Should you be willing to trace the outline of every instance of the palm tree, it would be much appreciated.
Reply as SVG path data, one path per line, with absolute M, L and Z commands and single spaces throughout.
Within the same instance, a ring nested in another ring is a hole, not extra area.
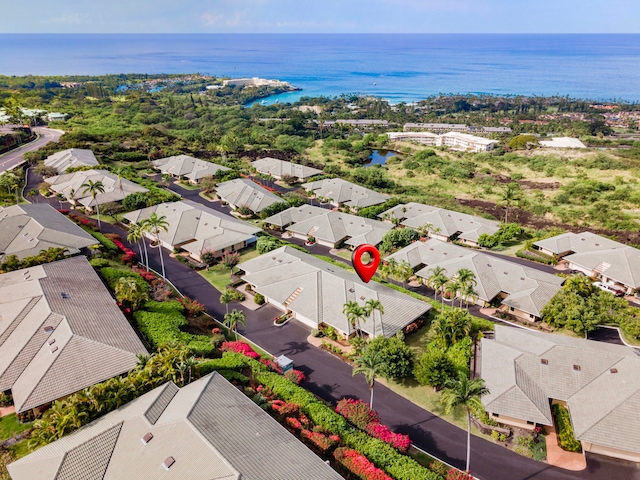
M 246 315 L 241 311 L 234 308 L 231 312 L 224 315 L 223 325 L 229 329 L 233 330 L 235 334 L 236 341 L 238 337 L 237 331 L 237 327 L 238 323 L 242 325 L 242 327 L 246 327 Z
M 96 200 L 97 194 L 105 192 L 105 187 L 102 181 L 94 181 L 89 179 L 79 187 L 83 188 L 82 193 L 84 195 L 88 193 L 91 195 L 93 202 L 91 203 L 95 203 L 98 220 L 98 225 L 100 231 L 101 229 L 101 224 L 100 219 L 99 206 Z
M 472 319 L 469 313 L 463 309 L 453 308 L 448 311 L 437 318 L 435 329 L 438 338 L 443 344 L 443 346 L 447 348 L 456 343 L 463 338 L 469 335 L 472 327 Z
M 514 182 L 510 182 L 512 183 L 507 184 L 504 189 L 501 193 L 500 199 L 505 206 L 505 223 L 508 223 L 508 217 L 509 207 L 515 202 L 521 198 L 521 188 L 519 184 Z
M 446 269 L 440 266 L 436 266 L 428 270 L 429 276 L 426 281 L 427 285 L 434 290 L 434 300 L 438 299 L 437 298 L 437 294 L 449 280 L 445 275 Z
M 462 286 L 460 282 L 453 276 L 444 286 L 444 291 L 446 295 L 447 293 L 452 301 L 452 306 L 455 306 L 455 297 L 458 293 Z
M 475 287 L 473 283 L 468 283 L 462 286 L 460 293 L 462 298 L 464 298 L 466 304 L 465 307 L 469 310 L 470 303 L 474 303 L 478 299 L 476 290 L 475 292 Z
M 125 305 L 129 305 L 132 311 L 136 311 L 141 305 L 149 299 L 148 288 L 143 288 L 143 286 L 132 277 L 122 277 L 116 282 L 114 292 L 118 301 Z M 142 282 L 146 285 L 146 282 Z
M 169 224 L 166 220 L 166 217 L 163 215 L 158 216 L 156 212 L 154 212 L 142 223 L 143 227 L 143 231 L 147 231 L 152 233 L 155 237 L 156 242 L 157 246 L 153 248 L 158 248 L 160 255 L 162 274 L 162 278 L 165 279 L 165 270 L 162 252 L 162 247 L 159 239 L 159 235 L 160 231 L 168 231 Z
M 397 277 L 402 283 L 404 289 L 406 287 L 406 283 L 413 274 L 413 270 L 411 267 L 410 263 L 405 260 L 401 260 L 397 265 L 396 274 Z
M 374 312 L 377 311 L 382 315 L 384 314 L 384 308 L 382 304 L 379 300 L 375 299 L 370 299 L 365 302 L 364 308 L 366 316 L 371 318 L 373 326 L 373 338 L 377 337 L 376 336 Z
M 147 271 L 149 271 L 148 253 L 146 248 L 146 244 L 144 240 L 144 230 L 142 225 L 134 222 L 135 223 L 130 224 L 127 239 L 130 242 L 137 242 L 138 244 L 141 259 L 143 259 L 143 264 L 146 264 Z
M 231 289 L 226 289 L 220 296 L 219 302 L 226 305 L 226 314 L 229 314 L 228 304 L 234 301 L 239 301 L 241 293 L 235 290 Z
M 344 304 L 343 309 L 343 313 L 347 318 L 353 330 L 356 330 L 356 324 L 360 337 L 362 337 L 362 333 L 360 329 L 360 321 L 365 319 L 367 315 L 365 308 L 358 304 L 356 301 L 351 300 Z
M 462 307 L 462 301 L 467 291 L 474 295 L 475 293 L 473 289 L 477 283 L 475 273 L 469 269 L 463 268 L 458 270 L 454 276 L 460 285 L 460 307 Z
M 355 363 L 356 367 L 352 370 L 352 376 L 363 374 L 369 386 L 370 394 L 370 408 L 373 409 L 375 379 L 382 374 L 385 366 L 385 362 L 381 356 L 379 351 L 366 349 L 362 355 L 356 358 Z
M 461 371 L 457 380 L 452 380 L 444 390 L 440 401 L 444 404 L 446 413 L 450 413 L 452 409 L 461 406 L 466 410 L 467 416 L 467 444 L 466 471 L 469 472 L 470 462 L 470 443 L 471 415 L 470 408 L 475 407 L 485 409 L 481 402 L 481 397 L 488 394 L 489 392 L 485 385 L 484 380 L 479 378 L 471 380 Z

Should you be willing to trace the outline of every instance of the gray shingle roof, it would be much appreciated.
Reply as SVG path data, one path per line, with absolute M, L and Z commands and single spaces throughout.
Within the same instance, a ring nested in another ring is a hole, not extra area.
M 313 191 L 316 195 L 329 199 L 336 204 L 359 208 L 366 207 L 383 203 L 390 198 L 388 195 L 380 193 L 338 178 L 327 179 L 306 183 L 302 185 L 305 189 Z
M 593 271 L 597 268 L 601 274 L 631 288 L 636 289 L 640 288 L 640 250 L 627 246 L 620 248 L 611 248 L 611 249 L 577 253 L 563 257 L 569 262 L 574 265 Z
M 350 245 L 359 245 L 365 243 L 376 245 L 381 242 L 385 233 L 393 228 L 391 224 L 344 213 L 329 210 L 309 205 L 290 208 L 264 220 L 264 223 L 281 226 L 285 226 L 287 231 L 293 232 L 304 236 L 311 235 L 319 240 L 332 243 L 337 243 L 348 238 L 346 243 Z
M 178 390 L 153 425 L 143 413 L 154 409 L 154 404 L 160 400 L 167 387 L 159 387 L 73 433 L 7 466 L 14 480 L 57 479 L 57 472 L 64 472 L 66 479 L 118 479 L 126 478 L 147 479 L 168 478 L 196 480 L 227 479 L 261 480 L 267 478 L 282 480 L 297 480 L 305 478 L 323 480 L 338 480 L 342 478 L 276 421 L 220 375 L 215 372 Z M 170 455 L 176 462 L 167 470 L 161 465 Z M 149 432 L 154 436 L 145 444 L 140 440 Z M 85 477 L 88 466 L 95 476 Z
M 322 173 L 321 170 L 304 165 L 297 164 L 269 157 L 265 157 L 252 162 L 252 166 L 259 172 L 277 177 L 281 177 L 284 175 L 295 177 L 301 180 L 306 180 L 306 179 Z
M 437 266 L 445 268 L 445 275 L 451 277 L 462 268 L 471 270 L 474 274 L 477 282 L 475 290 L 479 299 L 489 302 L 502 292 L 510 295 L 502 303 L 539 317 L 543 308 L 560 289 L 564 279 L 560 277 L 546 273 L 477 251 L 433 239 L 426 242 L 415 242 L 388 257 L 409 262 L 413 268 L 419 265 L 427 265 L 415 274 L 426 279 L 431 275 L 430 270 Z
M 163 173 L 178 176 L 183 176 L 192 180 L 198 180 L 206 176 L 213 176 L 219 171 L 226 171 L 231 169 L 226 167 L 185 155 L 180 155 L 159 159 L 151 162 L 153 166 L 160 170 Z
M 101 205 L 105 203 L 121 201 L 129 194 L 139 192 L 147 192 L 148 190 L 131 181 L 121 178 L 105 170 L 87 170 L 72 173 L 59 175 L 47 178 L 44 181 L 50 185 L 50 189 L 55 192 L 64 195 L 67 199 L 75 201 L 87 207 L 92 207 L 96 204 Z M 96 182 L 102 182 L 104 187 L 104 193 L 97 194 L 95 201 L 82 185 L 89 180 Z
M 256 233 L 262 231 L 258 227 L 207 207 L 190 200 L 164 203 L 128 213 L 123 217 L 132 222 L 139 222 L 148 218 L 154 212 L 161 216 L 165 216 L 168 223 L 168 229 L 159 233 L 160 240 L 172 246 L 179 246 L 192 253 L 198 255 L 205 250 L 218 251 L 236 244 L 254 239 Z
M 85 257 L 73 258 L 0 275 L 0 386 L 3 390 L 11 388 L 17 411 L 25 411 L 128 371 L 137 364 L 137 354 L 146 354 L 146 350 Z M 45 331 L 45 327 L 54 327 L 52 332 Z
M 68 168 L 86 166 L 97 166 L 99 163 L 92 151 L 87 149 L 77 149 L 73 148 L 58 152 L 49 156 L 44 161 L 45 166 L 56 168 L 59 174 L 65 172 Z
M 345 303 L 350 300 L 363 304 L 370 299 L 377 299 L 383 304 L 385 313 L 374 312 L 375 326 L 369 320 L 360 325 L 362 330 L 373 337 L 375 327 L 375 334 L 390 337 L 429 310 L 430 305 L 372 281 L 365 285 L 354 273 L 330 264 L 298 250 L 288 247 L 283 247 L 238 265 L 246 274 L 241 278 L 256 287 L 256 291 L 281 304 L 288 300 L 298 290 L 297 296 L 288 305 L 289 309 L 319 324 L 324 323 L 335 327 L 344 332 L 352 331 L 342 310 Z
M 580 440 L 632 452 L 640 452 L 640 420 L 636 414 L 640 406 L 640 358 L 628 347 L 497 325 L 495 329 L 495 339 L 483 338 L 482 343 L 482 376 L 490 393 L 482 399 L 487 411 L 548 425 L 552 424 L 550 399 L 567 401 L 576 437 Z M 612 374 L 612 367 L 618 371 Z
M 605 250 L 615 248 L 626 248 L 627 246 L 623 244 L 587 231 L 580 233 L 575 233 L 571 232 L 559 235 L 534 242 L 533 245 L 540 248 L 551 252 L 557 255 L 564 254 L 568 252 L 576 253 L 580 253 Z
M 5 260 L 8 255 L 15 255 L 20 259 L 37 254 L 42 250 L 54 247 L 63 247 L 68 249 L 70 254 L 77 253 L 80 249 L 96 244 L 96 240 L 82 229 L 48 204 L 31 204 L 29 205 L 16 205 L 8 207 L 0 207 L 0 261 Z
M 223 200 L 237 207 L 246 206 L 251 209 L 254 213 L 259 213 L 265 208 L 275 203 L 283 202 L 282 198 L 272 193 L 261 186 L 250 180 L 242 178 L 232 180 L 218 184 L 216 190 L 217 195 Z
M 380 219 L 389 217 L 403 220 L 402 225 L 417 229 L 429 223 L 432 227 L 428 229 L 440 235 L 448 237 L 456 236 L 461 239 L 477 242 L 479 236 L 485 233 L 491 235 L 499 230 L 500 226 L 499 222 L 480 217 L 422 204 L 411 202 L 412 203 L 398 205 L 380 214 Z

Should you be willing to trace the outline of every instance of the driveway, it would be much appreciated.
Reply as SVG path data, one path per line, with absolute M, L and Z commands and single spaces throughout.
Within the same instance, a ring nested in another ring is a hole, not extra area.
M 23 162 L 23 154 L 29 152 L 37 150 L 46 144 L 52 141 L 57 142 L 64 132 L 60 130 L 56 130 L 45 127 L 37 127 L 33 130 L 38 133 L 39 138 L 23 146 L 2 155 L 0 155 L 0 173 L 2 173 L 13 168 Z
M 271 305 L 266 305 L 255 311 L 249 310 L 237 304 L 231 304 L 231 308 L 242 309 L 247 317 L 246 326 L 239 331 L 273 355 L 284 354 L 293 360 L 296 367 L 302 370 L 308 376 L 303 386 L 324 399 L 333 403 L 344 397 L 368 399 L 368 385 L 362 376 L 352 377 L 352 368 L 330 354 L 312 346 L 306 340 L 310 332 L 309 328 L 293 320 L 282 327 L 274 327 L 272 318 L 281 312 Z M 609 480 L 613 479 L 640 480 L 640 471 L 631 464 L 603 457 L 589 455 L 587 470 L 580 472 L 570 472 L 528 459 L 482 438 L 473 436 L 471 466 L 473 474 L 483 480 L 567 480 L 572 479 Z M 466 449 L 466 432 L 416 405 L 382 385 L 377 385 L 375 407 L 384 423 L 401 433 L 410 435 L 415 444 L 427 452 L 460 468 L 464 468 Z M 182 293 L 203 303 L 210 314 L 220 320 L 226 308 L 219 301 L 220 293 L 194 270 L 169 256 L 165 249 L 165 265 L 167 277 Z M 150 249 L 150 264 L 156 271 L 160 269 L 158 249 Z M 126 234 L 117 226 L 103 224 L 103 231 L 121 234 L 126 239 Z

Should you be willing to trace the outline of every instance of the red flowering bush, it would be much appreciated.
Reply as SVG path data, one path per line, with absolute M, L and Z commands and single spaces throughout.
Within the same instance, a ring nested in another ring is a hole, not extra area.
M 260 359 L 259 361 L 277 373 L 282 373 L 282 369 L 278 363 L 275 359 Z
M 301 423 L 297 418 L 293 417 L 287 417 L 286 420 L 287 423 L 292 427 L 299 430 L 303 428 Z
M 178 300 L 184 307 L 188 317 L 196 317 L 203 313 L 205 309 L 203 304 L 196 301 L 187 297 L 182 297 Z
M 323 452 L 328 450 L 339 442 L 340 438 L 334 435 L 328 436 L 318 432 L 312 431 L 306 429 L 302 429 L 300 434 L 303 438 L 307 439 Z
M 377 413 L 370 409 L 369 405 L 360 400 L 348 399 L 346 398 L 339 401 L 336 407 L 336 412 L 342 415 L 353 424 L 364 431 L 368 425 L 373 422 L 379 422 Z
M 58 212 L 64 215 L 70 214 L 69 213 L 70 211 L 66 209 L 58 209 Z
M 146 271 L 146 269 L 137 266 L 133 266 L 133 271 L 141 275 L 144 280 L 150 283 L 157 279 L 154 273 L 149 271 Z
M 229 351 L 242 354 L 253 359 L 257 359 L 261 356 L 251 348 L 251 346 L 246 343 L 239 341 L 227 341 L 222 343 L 221 347 L 221 351 Z
M 469 473 L 453 468 L 451 468 L 447 474 L 446 480 L 474 480 L 474 477 Z
M 303 372 L 299 370 L 295 369 L 291 369 L 284 373 L 284 377 L 296 384 L 298 385 L 303 382 L 306 378 Z
M 271 408 L 277 412 L 282 415 L 297 413 L 299 410 L 299 405 L 294 403 L 288 402 L 281 400 L 275 400 L 271 402 Z
M 365 429 L 368 434 L 385 442 L 404 453 L 408 450 L 412 443 L 409 436 L 392 432 L 387 426 L 376 422 L 372 422 Z
M 217 335 L 222 334 L 222 330 L 220 328 L 216 327 L 211 330 L 212 335 Z
M 351 472 L 357 475 L 364 480 L 394 480 L 390 476 L 370 462 L 366 457 L 355 450 L 343 447 L 337 449 L 334 453 L 334 457 Z

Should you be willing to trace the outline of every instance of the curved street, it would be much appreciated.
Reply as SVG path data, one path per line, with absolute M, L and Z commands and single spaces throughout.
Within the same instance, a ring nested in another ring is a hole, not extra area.
M 37 150 L 51 141 L 57 142 L 64 131 L 53 129 L 46 127 L 36 127 L 33 129 L 38 135 L 37 139 L 18 148 L 10 151 L 0 156 L 0 174 L 15 167 L 23 162 L 23 154 L 29 152 Z

